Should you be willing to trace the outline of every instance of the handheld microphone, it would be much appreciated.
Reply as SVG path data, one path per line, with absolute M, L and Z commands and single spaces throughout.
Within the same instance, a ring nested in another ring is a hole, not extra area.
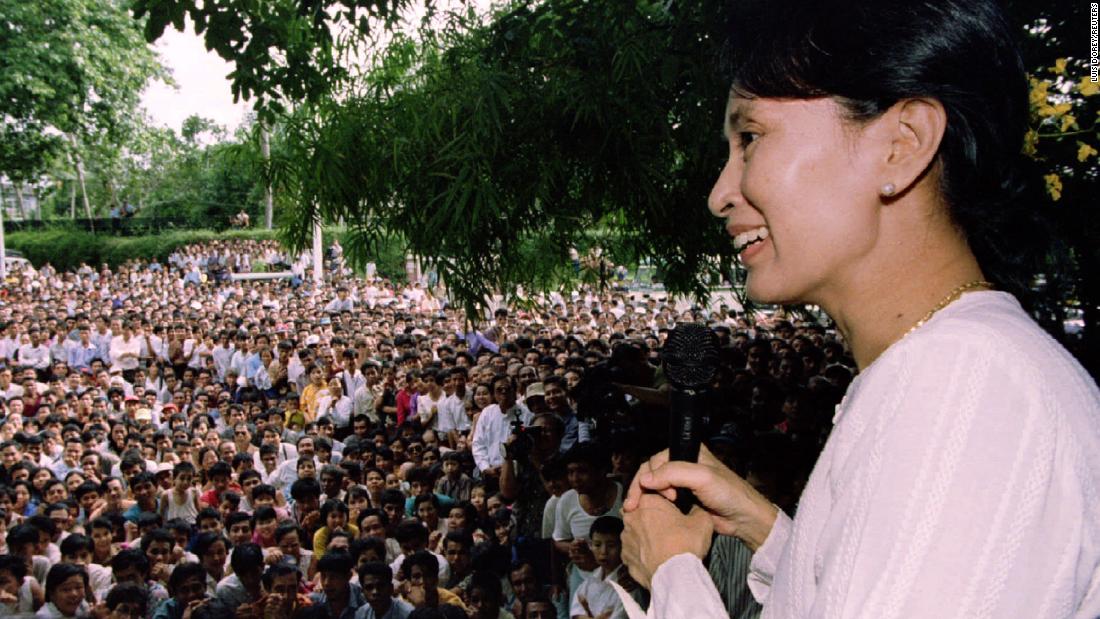
M 665 374 L 672 387 L 670 399 L 670 434 L 669 460 L 697 462 L 701 442 L 702 418 L 708 388 L 713 381 L 719 367 L 719 340 L 711 329 L 700 323 L 683 323 L 676 326 L 667 339 L 661 354 Z M 689 489 L 677 488 L 677 497 L 675 503 L 682 513 L 687 514 L 695 502 L 695 497 Z

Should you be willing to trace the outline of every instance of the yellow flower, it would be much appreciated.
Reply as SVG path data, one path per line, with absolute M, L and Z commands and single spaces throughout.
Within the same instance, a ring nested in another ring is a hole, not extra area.
M 1087 76 L 1083 76 L 1078 83 L 1078 90 L 1082 96 L 1089 97 L 1100 93 L 1100 82 L 1094 82 Z
M 1056 174 L 1052 173 L 1044 176 L 1047 191 L 1050 195 L 1053 201 L 1058 201 L 1061 197 L 1063 186 L 1060 177 Z
M 1092 146 L 1084 142 L 1078 141 L 1079 147 L 1077 158 L 1079 162 L 1085 162 L 1089 156 L 1094 156 L 1098 154 L 1098 151 Z
M 1038 112 L 1040 116 L 1057 117 L 1069 112 L 1072 107 L 1071 103 L 1062 103 L 1053 106 L 1049 105 L 1042 105 Z
M 1039 139 L 1039 134 L 1037 130 L 1033 129 L 1029 129 L 1025 135 L 1025 140 L 1023 150 L 1023 154 L 1033 157 L 1037 156 L 1037 147 Z
M 1060 131 L 1064 132 L 1073 127 L 1076 127 L 1077 125 L 1075 117 L 1071 114 L 1067 114 L 1062 118 L 1061 127 Z
M 1064 74 L 1067 62 L 1067 58 L 1058 58 L 1056 61 L 1054 66 L 1048 69 L 1051 72 L 1057 74 Z
M 1044 104 L 1048 96 L 1048 90 L 1050 83 L 1046 81 L 1040 81 L 1032 77 L 1031 82 L 1032 87 L 1029 95 L 1029 99 L 1032 106 L 1040 106 Z

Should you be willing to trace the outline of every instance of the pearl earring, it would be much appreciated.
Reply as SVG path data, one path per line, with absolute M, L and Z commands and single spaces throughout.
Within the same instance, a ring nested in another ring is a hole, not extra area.
M 887 183 L 882 186 L 881 191 L 882 195 L 886 197 L 890 197 L 896 192 L 896 188 L 895 184 L 891 182 L 892 183 Z

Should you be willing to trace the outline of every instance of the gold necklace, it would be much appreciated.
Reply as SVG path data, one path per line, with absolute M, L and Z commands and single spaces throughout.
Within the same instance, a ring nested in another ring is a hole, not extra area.
M 962 294 L 973 289 L 985 287 L 986 288 L 994 288 L 993 284 L 984 280 L 976 280 L 965 284 L 961 285 L 954 289 L 907 331 L 902 337 L 903 338 L 907 336 L 922 326 L 938 312 L 958 299 Z

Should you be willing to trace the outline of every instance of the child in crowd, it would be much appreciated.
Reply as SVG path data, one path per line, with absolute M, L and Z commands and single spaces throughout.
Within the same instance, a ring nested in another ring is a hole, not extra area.
M 574 595 L 570 609 L 570 616 L 574 619 L 628 619 L 620 598 L 609 582 L 616 582 L 644 607 L 646 600 L 645 592 L 629 575 L 621 559 L 621 537 L 624 527 L 622 519 L 612 516 L 602 516 L 594 521 L 590 530 L 590 545 L 599 567 L 584 579 Z

